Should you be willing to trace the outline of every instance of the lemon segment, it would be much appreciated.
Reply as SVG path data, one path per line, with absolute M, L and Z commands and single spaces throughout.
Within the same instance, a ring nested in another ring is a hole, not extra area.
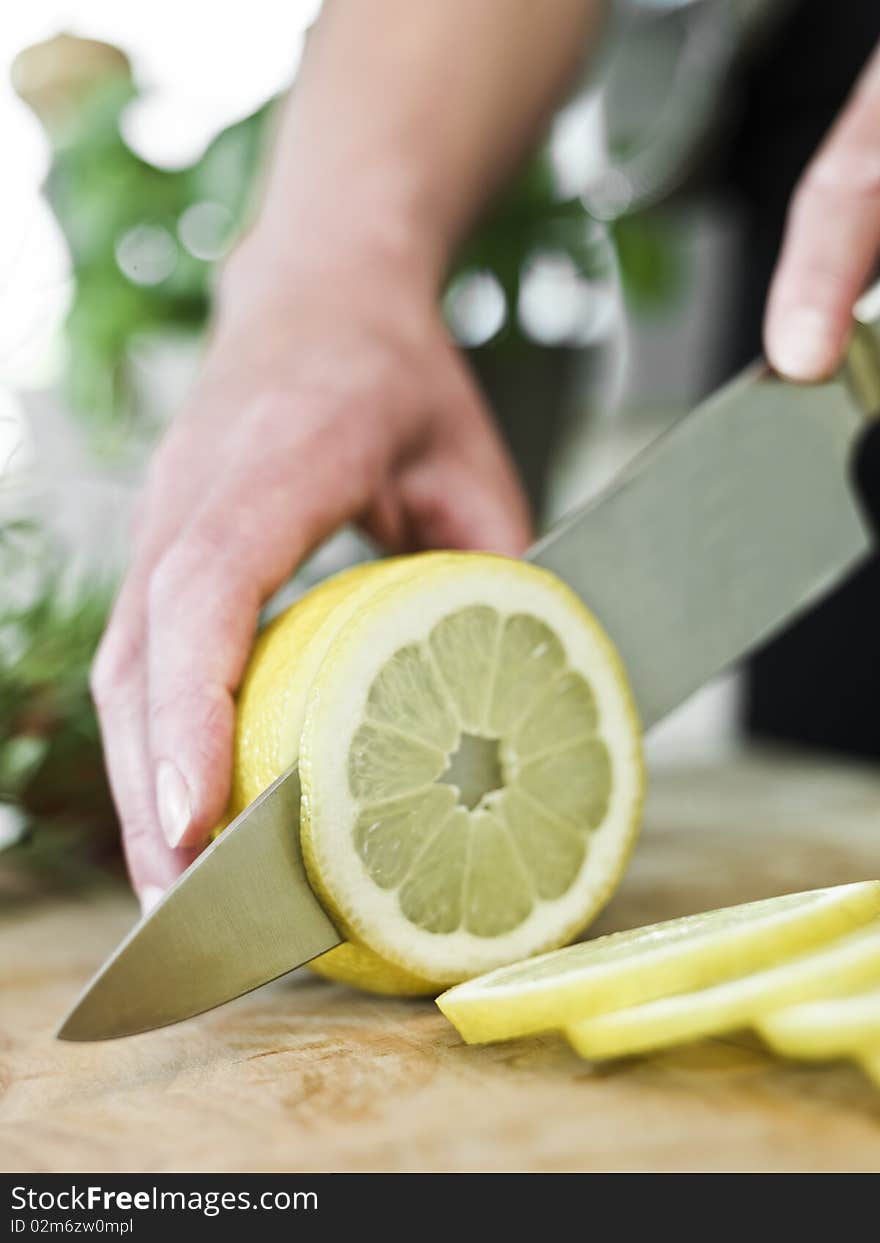
M 554 899 L 565 893 L 582 866 L 587 848 L 586 838 L 572 824 L 550 814 L 536 801 L 530 798 L 521 790 L 514 787 L 505 791 L 503 797 L 493 805 L 494 814 L 503 819 L 532 883 L 536 897 L 540 899 Z
M 459 734 L 458 721 L 434 671 L 429 653 L 416 645 L 409 645 L 399 650 L 374 680 L 367 699 L 366 714 L 369 720 L 386 726 L 435 750 L 447 751 L 456 745 Z
M 477 937 L 497 937 L 516 928 L 528 918 L 535 906 L 535 894 L 526 863 L 502 820 L 488 811 L 478 811 L 471 818 L 463 926 Z
M 830 940 L 870 921 L 880 910 L 880 882 L 863 882 L 772 898 L 604 936 L 495 971 L 445 992 L 436 1003 L 466 1041 L 471 1043 L 510 1038 L 567 1027 L 586 1018 L 690 990 L 701 989 L 766 966 Z
M 314 676 L 303 720 L 299 759 L 303 792 L 301 830 L 304 857 L 312 885 L 354 951 L 359 945 L 404 971 L 440 986 L 565 942 L 590 920 L 616 886 L 638 830 L 643 780 L 639 727 L 632 696 L 614 649 L 594 618 L 555 576 L 523 562 L 477 553 L 408 558 L 404 572 L 385 580 L 338 626 Z
M 501 619 L 494 609 L 475 603 L 443 617 L 433 626 L 428 637 L 428 648 L 443 684 L 448 690 L 462 729 L 477 734 L 485 728 L 498 660 Z
M 559 638 L 549 626 L 529 612 L 514 614 L 505 618 L 501 627 L 496 663 L 501 676 L 495 676 L 486 725 L 491 733 L 499 736 L 510 732 L 543 694 L 549 680 L 567 668 L 566 654 Z
M 455 794 L 450 788 L 433 785 L 424 790 L 391 802 L 365 808 L 359 815 L 354 831 L 355 846 L 371 879 L 381 888 L 396 889 L 410 872 L 428 844 L 447 822 L 456 808 Z
M 358 727 L 351 740 L 348 758 L 347 783 L 354 797 L 362 804 L 374 803 L 413 793 L 426 788 L 441 775 L 446 765 L 444 752 L 394 730 L 367 723 Z
M 813 1005 L 838 1003 L 809 1003 L 811 998 L 880 981 L 880 926 L 872 923 L 865 928 L 837 938 L 815 950 L 715 986 L 659 999 L 602 1014 L 569 1025 L 564 1034 L 581 1057 L 598 1059 L 635 1054 L 711 1036 L 756 1024 L 762 1033 L 775 1025 L 776 1014 L 761 1017 L 768 1008 L 807 1000 L 808 1004 L 781 1011 L 779 1016 L 813 1010 Z M 878 1037 L 880 1041 L 880 994 L 877 998 Z
M 514 742 L 517 754 L 528 757 L 564 748 L 584 736 L 594 734 L 599 723 L 594 695 L 587 681 L 577 673 L 565 672 L 548 684 L 514 729 Z
M 756 1024 L 759 1035 L 777 1052 L 790 1057 L 806 1059 L 830 1059 L 849 1056 L 880 1047 L 880 986 L 848 996 L 827 997 L 785 1007 L 764 1015 Z

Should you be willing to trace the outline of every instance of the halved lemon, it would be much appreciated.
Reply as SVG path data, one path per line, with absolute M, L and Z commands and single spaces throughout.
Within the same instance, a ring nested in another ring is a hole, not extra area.
M 759 1034 L 775 1051 L 790 1057 L 810 1059 L 828 1059 L 851 1056 L 880 1047 L 880 986 L 851 995 L 826 997 L 777 1009 L 764 1015 L 756 1024 Z
M 310 965 L 321 974 L 376 992 L 425 993 L 491 965 L 559 943 L 584 926 L 613 891 L 637 833 L 643 781 L 638 723 L 624 673 L 609 641 L 578 599 L 551 575 L 521 562 L 476 554 L 434 553 L 359 566 L 319 585 L 274 621 L 258 639 L 239 694 L 231 817 L 283 772 L 299 762 L 304 794 L 303 841 L 312 883 L 349 940 Z M 299 756 L 310 689 L 308 763 Z M 449 926 L 455 910 L 466 910 L 468 925 Z
M 689 990 L 703 988 L 759 968 L 819 944 L 869 921 L 880 909 L 880 881 L 854 884 L 791 894 L 676 919 L 599 938 L 496 971 L 445 992 L 436 1003 L 467 1042 L 482 1042 L 566 1027 L 588 1017 Z
M 643 783 L 639 726 L 627 680 L 611 643 L 581 601 L 554 576 L 526 563 L 489 555 L 447 554 L 408 560 L 403 573 L 381 583 L 339 629 L 314 676 L 300 742 L 303 851 L 312 884 L 347 939 L 350 967 L 361 946 L 384 962 L 439 986 L 570 940 L 608 899 L 622 872 L 637 832 Z
M 880 926 L 873 922 L 866 927 L 833 940 L 812 951 L 716 985 L 601 1014 L 567 1026 L 565 1035 L 580 1056 L 597 1059 L 630 1055 L 756 1025 L 761 1032 L 773 1032 L 777 1014 L 764 1015 L 767 1009 L 880 982 Z M 826 1002 L 801 1005 L 780 1012 L 779 1017 L 813 1010 L 814 1004 L 832 1006 L 843 1003 Z M 876 994 L 877 1030 L 880 1042 L 880 994 Z

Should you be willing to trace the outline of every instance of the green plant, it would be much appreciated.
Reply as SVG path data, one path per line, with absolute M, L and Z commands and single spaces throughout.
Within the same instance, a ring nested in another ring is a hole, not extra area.
M 121 128 L 122 114 L 137 95 L 126 58 L 117 49 L 64 35 L 26 52 L 19 90 L 41 118 L 54 144 L 54 158 L 46 190 L 70 249 L 76 288 L 67 323 L 69 354 L 67 381 L 72 406 L 98 430 L 136 414 L 129 364 L 130 345 L 140 336 L 154 332 L 200 331 L 209 315 L 214 267 L 222 245 L 211 256 L 193 247 L 182 225 L 189 210 L 202 203 L 227 214 L 227 243 L 243 223 L 276 100 L 221 133 L 193 166 L 179 171 L 160 170 L 141 159 L 126 145 Z M 594 223 L 579 197 L 559 198 L 549 154 L 542 149 L 495 202 L 456 256 L 449 280 L 468 271 L 488 271 L 498 279 L 510 308 L 517 306 L 521 276 L 530 258 L 539 252 L 564 252 L 584 277 L 607 277 L 608 248 L 596 245 Z M 634 303 L 654 307 L 670 294 L 677 281 L 675 250 L 660 221 L 647 214 L 619 221 L 610 228 L 627 294 Z M 524 335 L 515 315 L 510 315 L 492 345 L 507 349 L 540 349 Z M 47 86 L 43 57 L 58 77 Z M 150 245 L 163 261 L 150 267 Z M 137 252 L 139 237 L 146 254 L 139 268 Z
M 102 761 L 97 722 L 89 694 L 88 669 L 107 617 L 110 597 L 109 586 L 85 582 L 70 584 L 65 578 L 60 550 L 53 547 L 44 532 L 29 521 L 17 520 L 0 527 L 0 580 L 5 585 L 0 613 L 0 801 L 16 810 L 23 830 L 19 841 L 7 849 L 22 861 L 45 871 L 56 864 L 62 851 L 66 859 L 78 858 L 85 870 L 115 857 L 115 819 Z

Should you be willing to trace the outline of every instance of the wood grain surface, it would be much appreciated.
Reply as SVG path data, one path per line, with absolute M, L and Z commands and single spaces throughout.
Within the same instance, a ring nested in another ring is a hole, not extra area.
M 853 1067 L 788 1064 L 775 1059 L 746 1033 L 600 1068 L 580 1061 L 555 1036 L 483 1048 L 465 1048 L 431 1002 L 376 999 L 316 980 L 305 971 L 193 1021 L 152 1034 L 92 1046 L 55 1042 L 51 1032 L 83 983 L 129 926 L 136 912 L 123 890 L 78 899 L 49 897 L 14 906 L 0 923 L 0 1168 L 8 1171 L 121 1172 L 197 1171 L 724 1170 L 874 1171 L 880 1170 L 880 1096 Z M 654 777 L 642 841 L 626 881 L 595 930 L 605 931 L 791 890 L 880 875 L 880 772 L 779 756 L 745 758 L 712 767 L 662 772 Z

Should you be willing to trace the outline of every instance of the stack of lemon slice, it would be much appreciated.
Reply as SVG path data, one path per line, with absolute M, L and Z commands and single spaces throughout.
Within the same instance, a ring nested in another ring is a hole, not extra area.
M 854 1057 L 880 1083 L 880 882 L 869 881 L 773 898 L 602 937 L 496 971 L 453 988 L 437 999 L 441 1009 L 469 1043 L 509 1038 L 561 1028 L 576 1051 L 588 1059 L 620 1057 L 749 1027 L 755 1028 L 773 1048 L 788 1055 L 802 1057 Z
M 240 691 L 231 815 L 252 801 L 279 775 L 297 764 L 303 791 L 299 832 L 311 884 L 346 941 L 313 964 L 323 974 L 378 992 L 425 993 L 562 944 L 584 928 L 614 890 L 636 838 L 644 783 L 639 726 L 627 680 L 611 643 L 578 598 L 554 576 L 526 563 L 489 555 L 436 553 L 377 563 L 341 574 L 316 588 L 269 626 L 259 639 Z

